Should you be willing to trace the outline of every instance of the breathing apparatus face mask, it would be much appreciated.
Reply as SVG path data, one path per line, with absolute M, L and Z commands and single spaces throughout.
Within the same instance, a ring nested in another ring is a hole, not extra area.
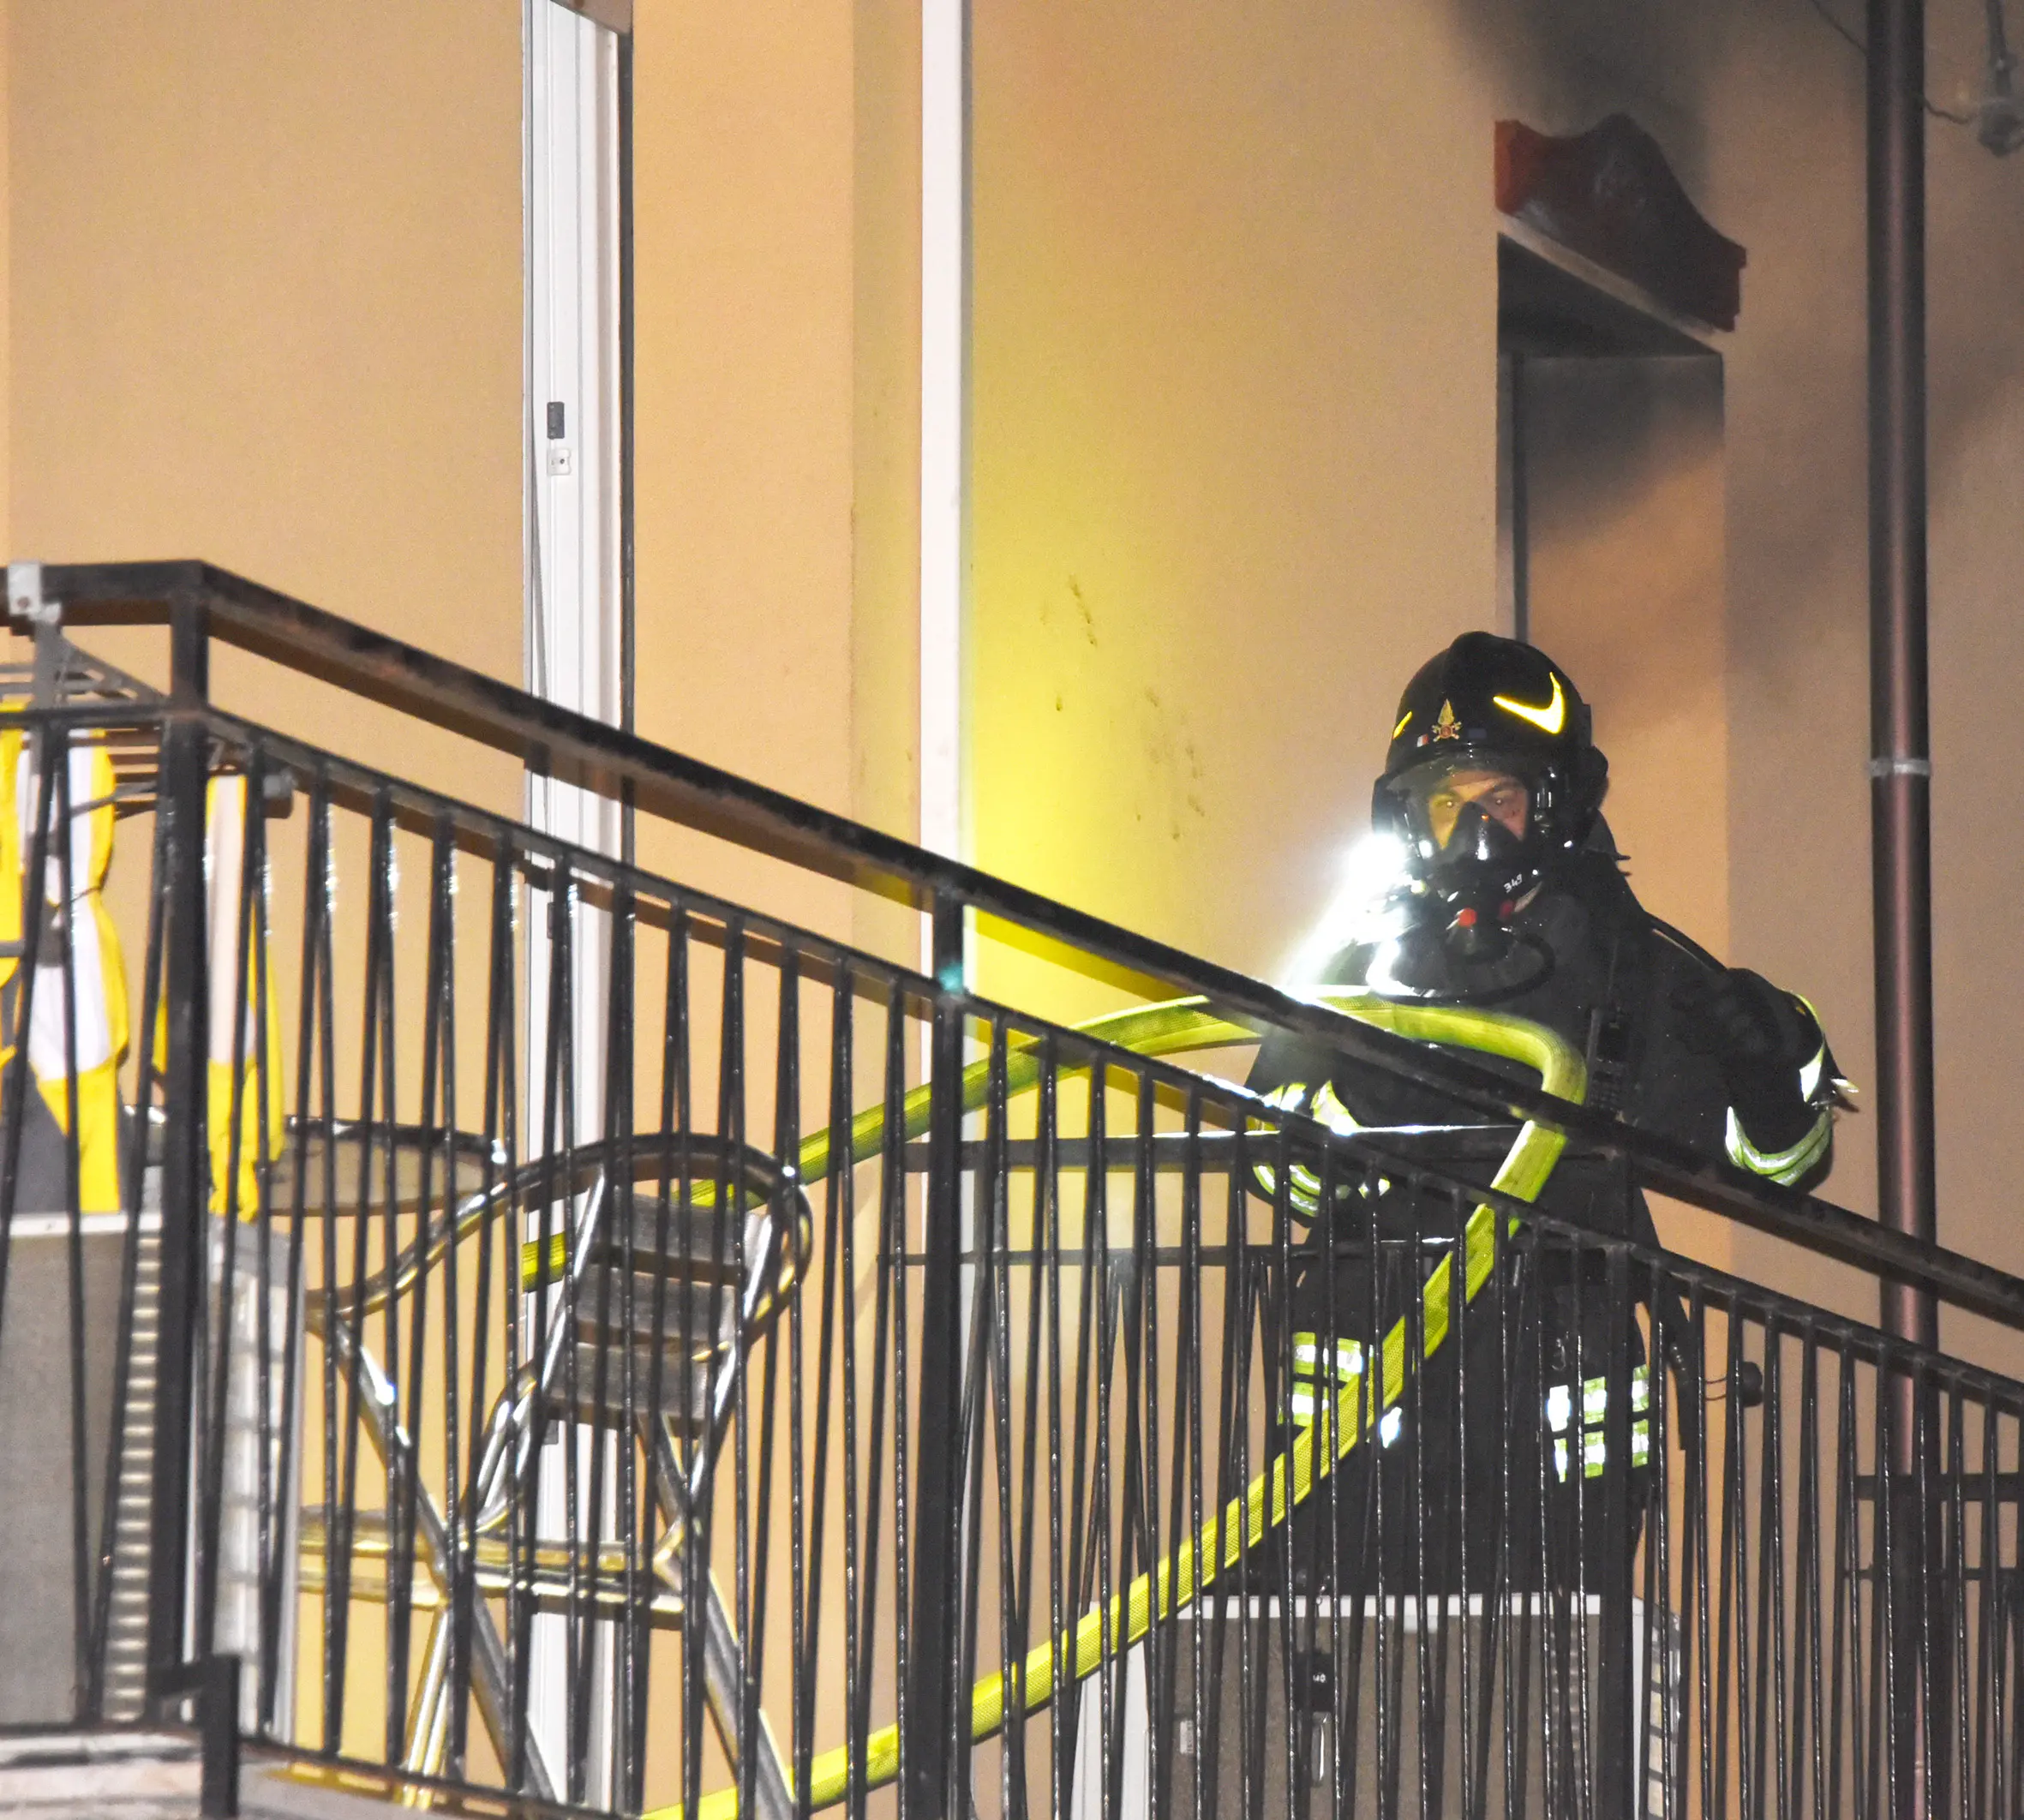
M 1407 867 L 1415 894 L 1446 912 L 1451 939 L 1467 950 L 1486 950 L 1500 945 L 1518 908 L 1540 882 L 1544 856 L 1534 812 L 1535 784 L 1516 772 L 1476 762 L 1420 766 L 1393 781 L 1392 787 L 1406 843 Z

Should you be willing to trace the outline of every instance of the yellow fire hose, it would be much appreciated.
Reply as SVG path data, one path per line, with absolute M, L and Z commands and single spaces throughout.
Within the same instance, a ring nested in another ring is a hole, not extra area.
M 1223 1512 L 1105 1604 L 1085 1613 L 1063 1635 L 1032 1649 L 1014 1675 L 1010 1700 L 1002 1672 L 977 1681 L 971 1699 L 972 1739 L 986 1739 L 1004 1724 L 1009 1703 L 1021 1716 L 1039 1710 L 1055 1693 L 1057 1672 L 1071 1687 L 1147 1634 L 1155 1616 L 1171 1617 L 1279 1525 L 1404 1393 L 1408 1328 L 1403 1317 L 1389 1329 L 1381 1349 L 1381 1374 L 1367 1398 L 1360 1368 L 1295 1440 Z M 1586 1096 L 1585 1065 L 1572 1045 L 1542 1025 L 1492 1011 L 1323 995 L 1320 1003 L 1402 1037 L 1460 1047 L 1519 1062 L 1537 1071 L 1546 1092 L 1579 1105 Z M 1081 1032 L 1147 1058 L 1256 1041 L 1258 1033 L 1216 1016 L 1198 997 L 1112 1014 L 1077 1027 Z M 1526 1121 L 1493 1180 L 1492 1188 L 1521 1202 L 1534 1200 L 1549 1177 L 1565 1144 L 1561 1132 Z M 1494 1268 L 1496 1216 L 1487 1203 L 1474 1209 L 1463 1234 L 1464 1298 L 1473 1300 Z M 1449 1332 L 1453 1251 L 1435 1264 L 1422 1288 L 1424 1353 L 1431 1357 Z M 853 1772 L 847 1745 L 817 1756 L 810 1765 L 809 1806 L 818 1811 L 845 1799 Z M 868 1737 L 862 1776 L 866 1788 L 882 1787 L 898 1775 L 899 1727 L 890 1724 Z M 856 1115 L 849 1129 L 853 1163 L 875 1157 L 886 1141 L 883 1106 Z M 1033 1045 L 1012 1049 L 1005 1057 L 1007 1092 L 1017 1094 L 1038 1083 L 1041 1058 Z M 803 1142 L 799 1163 L 804 1182 L 818 1181 L 829 1167 L 831 1135 L 823 1130 Z M 907 1095 L 901 1108 L 906 1136 L 915 1137 L 926 1129 L 931 1091 L 924 1087 Z M 733 1788 L 716 1792 L 700 1801 L 697 1820 L 737 1820 L 738 1793 Z M 964 1109 L 981 1106 L 989 1091 L 989 1063 L 977 1063 L 963 1075 Z M 678 1804 L 650 1811 L 642 1820 L 684 1820 Z

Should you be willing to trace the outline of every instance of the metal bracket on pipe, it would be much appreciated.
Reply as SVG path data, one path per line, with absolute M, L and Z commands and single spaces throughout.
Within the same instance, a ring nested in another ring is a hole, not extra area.
M 1931 779 L 1931 763 L 1930 757 L 1890 755 L 1873 757 L 1867 766 L 1869 777 L 1879 781 L 1897 775 L 1908 775 Z

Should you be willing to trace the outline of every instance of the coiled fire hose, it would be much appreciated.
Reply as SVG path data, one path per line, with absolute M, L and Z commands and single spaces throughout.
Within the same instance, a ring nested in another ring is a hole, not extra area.
M 1406 1386 L 1407 1322 L 1403 1316 L 1386 1333 L 1374 1382 L 1367 1386 L 1361 1365 L 1347 1371 L 1308 1426 L 1235 1498 L 1150 1570 L 1027 1655 L 1009 1690 L 1002 1670 L 979 1679 L 971 1693 L 971 1739 L 980 1742 L 1003 1727 L 1009 1709 L 1020 1718 L 1043 1709 L 1061 1684 L 1071 1688 L 1195 1599 L 1290 1515 L 1398 1402 Z M 1586 1070 L 1579 1053 L 1557 1033 L 1529 1021 L 1489 1010 L 1400 1003 L 1364 996 L 1319 995 L 1317 1003 L 1396 1035 L 1507 1058 L 1536 1070 L 1545 1092 L 1579 1105 L 1586 1096 Z M 1105 1015 L 1076 1027 L 1078 1032 L 1147 1058 L 1255 1042 L 1259 1033 L 1217 1016 L 1199 997 Z M 1560 1131 L 1527 1120 L 1491 1182 L 1492 1189 L 1518 1201 L 1532 1201 L 1549 1178 L 1566 1142 Z M 1466 1222 L 1462 1238 L 1464 1300 L 1473 1300 L 1494 1267 L 1496 1213 L 1480 1203 Z M 1456 1256 L 1452 1248 L 1434 1265 L 1421 1290 L 1424 1355 L 1431 1356 L 1448 1335 Z M 847 1744 L 817 1756 L 810 1765 L 808 1805 L 817 1811 L 841 1803 L 851 1789 L 853 1769 Z M 894 1781 L 899 1770 L 899 1729 L 894 1723 L 868 1735 L 861 1774 L 866 1790 Z M 887 1139 L 883 1106 L 857 1114 L 848 1130 L 851 1163 L 877 1156 Z M 1008 1096 L 1036 1086 L 1042 1065 L 1035 1047 L 1012 1047 L 1003 1061 Z M 804 1140 L 798 1164 L 803 1182 L 818 1181 L 830 1167 L 832 1134 L 825 1129 Z M 931 1089 L 917 1088 L 901 1104 L 905 1137 L 926 1130 Z M 717 1790 L 699 1802 L 697 1820 L 738 1820 L 738 1791 Z M 989 1063 L 967 1068 L 962 1081 L 965 1111 L 982 1106 L 989 1090 Z M 642 1820 L 686 1820 L 680 1804 L 650 1811 Z

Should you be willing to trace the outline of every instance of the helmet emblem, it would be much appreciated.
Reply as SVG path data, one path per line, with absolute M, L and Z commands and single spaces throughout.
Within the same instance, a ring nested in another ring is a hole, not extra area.
M 1557 736 L 1563 730 L 1566 716 L 1566 703 L 1559 675 L 1555 674 L 1551 676 L 1552 692 L 1548 703 L 1535 705 L 1502 696 L 1493 697 L 1494 704 L 1507 712 L 1536 726 L 1550 736 Z
M 1444 700 L 1438 717 L 1431 733 L 1432 739 L 1436 741 L 1459 739 L 1462 734 L 1462 728 L 1453 712 L 1451 702 Z

